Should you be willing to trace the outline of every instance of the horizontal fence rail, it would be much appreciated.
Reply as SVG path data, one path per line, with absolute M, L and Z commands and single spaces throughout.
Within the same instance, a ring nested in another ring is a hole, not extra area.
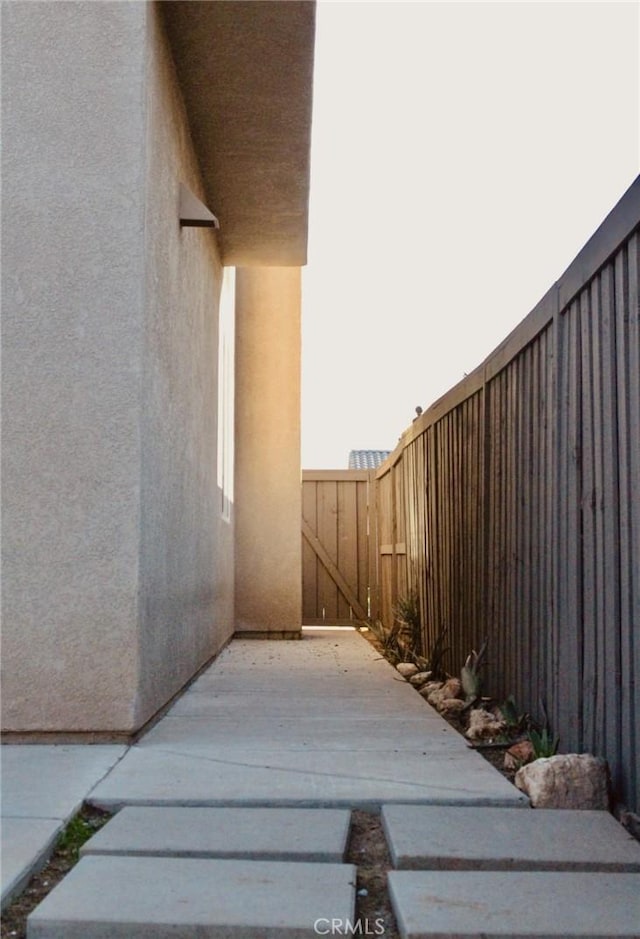
M 489 636 L 485 688 L 497 700 L 513 694 L 520 710 L 541 720 L 545 711 L 563 752 L 591 752 L 608 759 L 615 799 L 637 813 L 639 809 L 640 759 L 640 425 L 640 176 L 561 278 L 526 319 L 483 364 L 415 420 L 376 475 L 381 620 L 390 627 L 397 601 L 412 590 L 418 594 L 425 652 L 446 625 L 449 672 L 458 673 L 467 654 Z

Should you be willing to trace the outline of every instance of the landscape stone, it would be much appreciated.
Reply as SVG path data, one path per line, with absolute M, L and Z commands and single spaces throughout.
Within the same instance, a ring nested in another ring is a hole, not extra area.
M 415 686 L 419 686 L 425 684 L 430 678 L 433 672 L 429 671 L 424 671 L 422 672 L 418 672 L 410 676 L 409 680 L 411 684 Z
M 546 758 L 541 758 L 519 769 L 515 777 L 515 785 L 526 793 L 534 807 L 547 808 L 590 809 L 609 809 L 608 773 L 606 760 L 587 754 L 560 754 Z
M 535 758 L 534 750 L 531 741 L 527 739 L 518 742 L 514 744 L 506 751 L 504 759 L 504 767 L 506 770 L 515 771 L 530 762 Z
M 465 736 L 470 740 L 483 740 L 492 739 L 503 733 L 506 728 L 505 722 L 496 718 L 494 714 L 482 708 L 470 710 L 468 727 Z
M 397 670 L 403 677 L 408 678 L 412 677 L 418 673 L 418 667 L 413 663 L 401 662 L 396 665 Z
M 430 704 L 440 710 L 445 701 L 458 698 L 461 691 L 461 683 L 458 678 L 454 677 L 449 679 L 431 693 L 429 694 L 427 699 Z

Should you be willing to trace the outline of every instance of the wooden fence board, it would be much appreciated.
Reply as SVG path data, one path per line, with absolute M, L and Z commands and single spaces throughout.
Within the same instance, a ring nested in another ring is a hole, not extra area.
M 584 634 L 582 671 L 583 675 L 583 745 L 590 748 L 597 736 L 596 717 L 596 701 L 598 693 L 596 636 L 597 632 L 597 506 L 595 428 L 598 420 L 596 411 L 598 404 L 594 397 L 591 307 L 589 293 L 585 291 L 578 300 L 581 337 L 581 444 L 581 493 L 583 596 L 582 630 Z
M 636 754 L 625 768 L 626 781 L 633 792 L 640 788 L 640 692 L 634 679 L 640 672 L 640 638 L 637 625 L 640 621 L 640 470 L 640 399 L 635 378 L 640 372 L 640 237 L 636 235 L 629 241 L 628 250 L 617 257 L 615 266 L 617 307 L 616 314 L 616 370 L 618 378 L 619 474 L 620 518 L 620 608 L 621 715 L 620 730 L 621 746 Z
M 310 625 L 322 620 L 318 594 L 317 557 L 311 545 L 303 537 L 302 544 L 302 609 L 303 621 Z M 302 508 L 303 518 L 307 520 L 313 531 L 317 531 L 317 487 L 302 485 Z
M 602 737 L 611 741 L 609 765 L 612 777 L 617 780 L 620 776 L 621 741 L 620 736 L 620 680 L 621 676 L 620 655 L 620 633 L 618 629 L 611 630 L 611 624 L 620 622 L 620 593 L 619 450 L 617 418 L 617 391 L 616 384 L 614 266 L 610 264 L 600 273 L 600 310 L 599 321 L 602 340 L 601 364 L 602 376 L 602 417 L 601 421 L 603 468 L 603 549 L 604 593 L 602 629 L 601 668 L 604 714 Z

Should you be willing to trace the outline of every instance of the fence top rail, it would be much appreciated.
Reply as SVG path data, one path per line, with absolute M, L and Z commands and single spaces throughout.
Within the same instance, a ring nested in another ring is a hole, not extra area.
M 328 469 L 324 470 L 302 470 L 302 481 L 332 481 L 336 480 L 345 481 L 367 481 L 370 477 L 371 470 L 351 470 L 347 469 L 343 470 L 339 469 L 333 470 Z
M 609 260 L 626 240 L 640 227 L 640 174 L 630 186 L 556 283 L 552 286 L 533 309 L 480 365 L 427 408 L 402 434 L 395 449 L 376 471 L 376 477 L 380 478 L 387 474 L 398 461 L 409 444 L 461 403 L 481 390 L 483 386 L 502 370 L 552 322 L 554 316 L 562 313 L 575 297 Z

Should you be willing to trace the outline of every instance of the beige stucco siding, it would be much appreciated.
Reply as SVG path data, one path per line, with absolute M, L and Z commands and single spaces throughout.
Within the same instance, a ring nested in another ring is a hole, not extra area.
M 221 495 L 217 485 L 217 416 L 218 306 L 222 274 L 216 234 L 208 228 L 180 228 L 177 212 L 179 183 L 183 182 L 195 195 L 204 198 L 197 164 L 168 46 L 155 7 L 150 6 L 147 54 L 147 148 L 145 205 L 146 283 L 144 314 L 144 391 L 142 417 L 142 502 L 139 658 L 140 674 L 137 722 L 144 721 L 220 648 L 233 631 L 233 525 L 221 519 Z
M 3 109 L 2 488 L 2 677 L 3 725 L 11 730 L 124 728 L 133 725 L 138 663 L 137 641 L 140 490 L 141 285 L 143 281 L 145 4 L 144 3 L 9 3 L 2 10 L 3 76 Z
M 236 462 L 235 482 L 236 510 L 236 627 L 239 632 L 288 633 L 301 631 L 301 528 L 300 406 L 300 268 L 241 268 L 237 273 L 236 334 Z
M 12 93 L 3 96 L 3 237 L 3 626 L 3 728 L 14 731 L 133 731 L 149 718 L 218 650 L 233 630 L 233 527 L 220 519 L 221 497 L 216 487 L 217 325 L 221 270 L 215 235 L 203 229 L 180 229 L 177 192 L 181 181 L 201 194 L 197 165 L 171 62 L 153 3 L 7 3 L 3 10 L 3 81 Z

